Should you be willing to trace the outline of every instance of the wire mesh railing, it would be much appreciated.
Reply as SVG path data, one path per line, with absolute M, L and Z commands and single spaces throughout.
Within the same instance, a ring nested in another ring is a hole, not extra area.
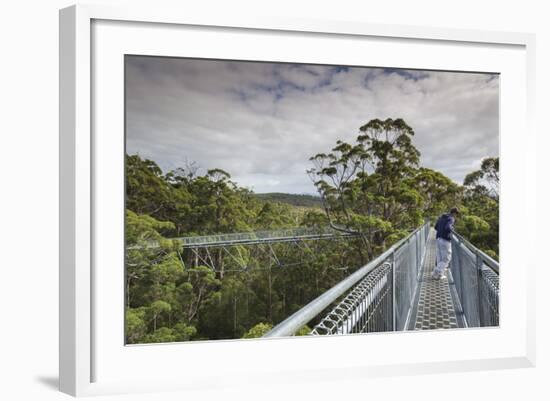
M 370 273 L 333 309 L 327 315 L 320 323 L 315 326 L 311 333 L 317 335 L 358 333 L 374 331 L 393 331 L 393 318 L 391 311 L 393 287 L 392 282 L 392 268 L 390 263 L 384 263 L 376 268 Z
M 183 247 L 206 247 L 225 246 L 229 244 L 240 244 L 264 242 L 279 242 L 292 241 L 298 239 L 313 239 L 332 238 L 336 236 L 349 236 L 353 234 L 337 231 L 329 227 L 317 228 L 319 227 L 300 227 L 294 228 L 261 231 L 238 233 L 219 234 L 202 236 L 194 236 L 175 238 Z
M 319 315 L 336 302 L 336 304 L 320 321 L 312 330 L 312 335 L 339 334 L 384 331 L 404 330 L 412 308 L 430 226 L 426 223 L 373 260 L 286 319 L 267 333 L 265 337 L 290 336 Z
M 456 232 L 452 237 L 452 255 L 450 268 L 460 305 L 457 305 L 463 314 L 467 327 L 499 326 L 499 263 L 474 246 Z
M 426 246 L 427 239 L 430 228 L 429 224 L 425 224 L 415 235 L 410 236 L 406 242 L 394 252 L 393 268 L 395 273 L 395 301 L 393 306 L 395 318 L 395 330 L 404 330 L 406 326 L 407 321 L 416 292 L 418 283 L 422 269 L 422 264 Z
M 300 240 L 313 240 L 328 239 L 348 237 L 356 237 L 358 233 L 339 231 L 331 227 L 298 227 L 292 228 L 234 233 L 203 235 L 169 238 L 185 248 L 212 248 L 236 245 L 246 245 L 266 243 L 289 242 Z M 146 243 L 146 248 L 154 248 L 159 247 L 158 241 L 151 240 Z M 128 248 L 141 248 L 142 246 L 135 245 Z

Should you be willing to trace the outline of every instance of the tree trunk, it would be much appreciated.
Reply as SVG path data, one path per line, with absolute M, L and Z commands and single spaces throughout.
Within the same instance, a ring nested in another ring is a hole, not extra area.
M 245 307 L 246 319 L 247 326 L 249 323 L 249 293 L 250 289 L 249 288 L 249 283 L 247 278 L 246 287 L 246 303 Z
M 283 289 L 282 300 L 283 312 L 285 316 L 286 314 L 286 286 L 287 285 L 283 284 Z M 283 283 L 285 283 L 284 280 Z
M 222 249 L 221 248 L 218 252 L 218 258 L 219 274 L 220 280 L 223 279 L 224 275 L 224 265 Z
M 130 285 L 131 277 L 128 277 L 127 282 L 127 290 L 126 288 L 127 296 L 127 303 L 126 307 L 129 308 L 130 308 Z
M 268 320 L 271 324 L 272 322 L 272 284 L 271 265 L 268 270 Z
M 237 335 L 237 333 L 236 335 L 237 323 L 237 299 L 234 295 L 233 300 L 233 311 L 234 317 L 233 315 L 234 320 L 233 329 L 233 335 L 235 339 Z

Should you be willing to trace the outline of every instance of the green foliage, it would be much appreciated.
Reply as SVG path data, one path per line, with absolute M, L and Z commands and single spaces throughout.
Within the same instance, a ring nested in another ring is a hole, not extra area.
M 128 343 L 135 343 L 146 334 L 147 330 L 147 326 L 145 320 L 146 308 L 141 307 L 134 309 L 130 308 L 126 310 L 125 318 L 126 322 L 126 339 Z
M 274 229 L 284 227 L 293 227 L 294 223 L 292 208 L 287 204 L 269 202 L 265 202 L 258 213 L 255 221 L 255 225 L 264 229 Z
M 488 223 L 478 216 L 466 215 L 461 220 L 459 227 L 462 227 L 469 232 L 476 232 L 485 233 L 489 231 L 490 227 Z
M 274 327 L 271 324 L 267 323 L 259 323 L 248 330 L 248 332 L 241 338 L 257 338 L 261 337 Z
M 476 246 L 494 258 L 498 260 L 499 248 L 499 158 L 486 158 L 482 162 L 479 170 L 473 172 L 467 175 L 464 181 L 463 209 L 461 210 L 465 217 L 459 221 L 457 225 L 457 230 L 465 236 Z
M 173 342 L 177 341 L 177 337 L 174 333 L 173 329 L 166 327 L 162 327 L 154 331 L 150 334 L 144 335 L 142 342 L 145 343 L 160 343 Z
M 285 203 L 294 206 L 299 206 L 311 208 L 322 208 L 322 203 L 321 199 L 317 196 L 302 194 L 271 193 L 263 193 L 261 194 L 253 194 L 256 198 L 264 201 Z
M 173 334 L 175 337 L 175 341 L 187 341 L 193 338 L 197 333 L 197 329 L 193 326 L 180 322 L 180 323 L 175 324 L 173 328 Z
M 494 250 L 490 249 L 482 249 L 487 255 L 496 260 L 499 260 L 498 255 Z
M 159 221 L 148 215 L 139 215 L 127 209 L 126 212 L 126 240 L 128 245 L 146 245 L 146 241 L 156 241 L 158 242 L 163 241 L 164 246 L 169 246 L 170 242 L 162 237 L 160 233 L 164 230 L 168 231 L 175 228 L 175 225 L 171 222 L 165 222 Z
M 297 336 L 304 336 L 309 335 L 309 334 L 312 330 L 311 328 L 306 325 L 302 327 L 294 334 Z
M 486 158 L 482 160 L 480 169 L 470 173 L 464 178 L 464 186 L 468 188 L 471 191 L 480 193 L 498 200 L 499 194 L 499 157 L 495 158 Z

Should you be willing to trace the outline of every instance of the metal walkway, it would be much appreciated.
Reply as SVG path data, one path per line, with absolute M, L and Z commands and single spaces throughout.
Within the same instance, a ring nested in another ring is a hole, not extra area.
M 445 279 L 437 280 L 430 278 L 435 264 L 436 243 L 435 232 L 428 222 L 374 259 L 274 327 L 264 337 L 292 336 L 306 324 L 313 326 L 310 335 L 338 335 L 356 333 L 413 330 L 425 330 L 495 326 L 499 326 L 499 263 L 480 250 L 456 233 L 452 233 L 452 259 Z
M 446 278 L 439 280 L 435 280 L 430 277 L 435 265 L 436 255 L 436 246 L 435 231 L 431 229 L 427 240 L 420 281 L 416 302 L 411 314 L 408 329 L 413 330 L 446 329 L 459 327 L 455 304 L 451 295 L 451 289 L 449 285 L 449 279 L 450 271 L 446 272 Z
M 280 243 L 292 243 L 322 240 L 334 240 L 354 238 L 361 234 L 354 232 L 348 232 L 330 227 L 297 227 L 293 228 L 235 233 L 217 234 L 198 236 L 192 236 L 168 238 L 178 244 L 185 249 L 203 250 L 217 248 L 227 248 L 236 246 L 265 245 Z M 148 240 L 145 245 L 137 245 L 129 246 L 128 249 L 154 248 L 161 247 L 157 240 Z
M 239 245 L 251 245 L 271 243 L 278 243 L 302 241 L 315 240 L 327 240 L 357 236 L 358 234 L 354 233 L 340 232 L 329 227 L 317 228 L 303 227 L 240 233 L 221 234 L 202 236 L 195 236 L 172 238 L 177 241 L 184 247 L 189 248 L 215 248 Z

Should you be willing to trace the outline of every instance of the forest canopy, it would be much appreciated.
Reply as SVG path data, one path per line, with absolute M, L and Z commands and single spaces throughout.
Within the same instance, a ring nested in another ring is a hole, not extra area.
M 333 148 L 310 157 L 311 168 L 307 172 L 319 196 L 288 194 L 256 194 L 233 181 L 230 173 L 212 165 L 202 174 L 194 163 L 164 173 L 155 161 L 135 155 L 126 155 L 126 343 L 143 343 L 259 337 L 281 321 L 428 220 L 432 221 L 455 205 L 461 213 L 455 227 L 457 231 L 486 253 L 498 260 L 499 249 L 499 157 L 483 159 L 478 169 L 467 175 L 460 186 L 442 173 L 422 166 L 420 153 L 413 143 L 414 131 L 403 119 L 382 120 L 374 119 L 360 127 L 355 143 L 337 141 Z M 208 255 L 215 264 L 215 270 L 205 262 L 207 256 L 185 251 L 174 238 L 200 235 L 223 234 L 302 227 L 324 228 L 329 226 L 340 232 L 358 234 L 343 241 L 313 241 L 306 247 L 276 243 L 277 260 L 260 248 L 240 246 L 229 252 L 217 248 Z M 297 334 L 308 334 L 309 328 L 305 327 Z

